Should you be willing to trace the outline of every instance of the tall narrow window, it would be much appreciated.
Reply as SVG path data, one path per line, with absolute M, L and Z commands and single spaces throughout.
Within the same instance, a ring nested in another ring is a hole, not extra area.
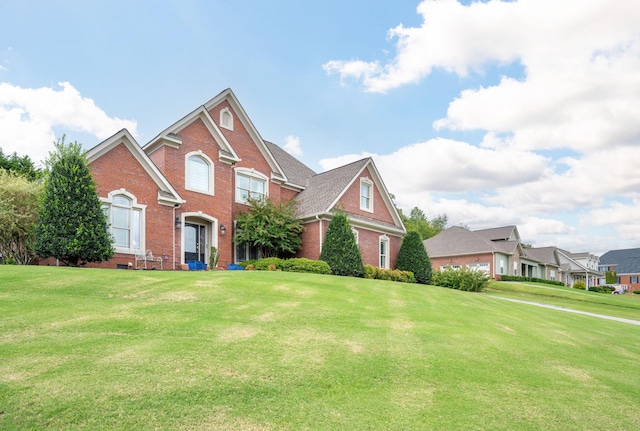
M 381 236 L 379 244 L 379 263 L 380 261 L 379 267 L 385 269 L 389 269 L 389 239 L 385 236 Z
M 229 109 L 228 108 L 224 108 L 220 113 L 220 123 L 221 127 L 231 130 L 233 130 L 233 117 Z
M 362 178 L 360 184 L 360 209 L 371 212 L 373 211 L 373 186 L 372 182 L 366 179 Z
M 267 196 L 267 178 L 255 172 L 248 171 L 236 172 L 236 191 L 235 200 L 239 203 L 246 203 L 248 198 L 259 199 Z
M 143 249 L 143 216 L 144 206 L 137 205 L 134 197 L 127 194 L 110 194 L 108 200 L 104 202 L 103 209 L 107 216 L 108 224 L 108 229 L 114 240 L 114 245 L 117 251 L 124 252 L 130 252 Z
M 209 194 L 213 194 L 213 162 L 200 151 L 187 154 L 185 158 L 185 188 L 189 190 L 196 191 Z

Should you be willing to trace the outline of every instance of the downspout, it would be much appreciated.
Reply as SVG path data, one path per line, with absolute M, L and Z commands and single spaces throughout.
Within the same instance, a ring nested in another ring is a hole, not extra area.
M 175 257 L 176 249 L 176 245 L 175 241 L 176 237 L 176 230 L 177 230 L 175 221 L 176 215 L 176 210 L 181 207 L 181 204 L 175 204 L 173 207 L 172 217 L 172 221 L 171 222 L 173 227 L 172 244 L 172 258 L 173 256 L 172 262 L 173 260 L 172 269 L 175 270 L 176 268 L 176 255 Z
M 318 215 L 315 216 L 319 224 L 319 254 L 318 258 L 319 258 L 322 251 L 322 245 L 323 241 L 322 236 L 323 232 L 322 227 L 322 221 L 319 217 Z

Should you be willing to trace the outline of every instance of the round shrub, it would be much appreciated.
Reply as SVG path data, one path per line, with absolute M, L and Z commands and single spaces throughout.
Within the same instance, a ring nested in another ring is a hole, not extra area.
M 577 282 L 574 282 L 573 287 L 574 289 L 578 289 L 585 290 L 586 289 L 586 285 L 584 281 L 576 281 Z
M 283 260 L 279 258 L 275 257 L 271 257 L 269 258 L 264 258 L 259 260 L 254 263 L 256 270 L 266 271 L 270 270 L 271 271 L 283 270 Z

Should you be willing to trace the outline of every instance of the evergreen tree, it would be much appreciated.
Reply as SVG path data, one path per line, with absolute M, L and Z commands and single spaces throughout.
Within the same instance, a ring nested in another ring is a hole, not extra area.
M 357 244 L 347 216 L 344 212 L 337 212 L 334 215 L 328 227 L 322 247 L 322 251 L 319 259 L 328 263 L 334 275 L 364 277 L 364 267 L 361 254 Z
M 415 278 L 418 283 L 427 284 L 430 282 L 432 271 L 432 266 L 425 247 L 422 241 L 420 234 L 416 231 L 410 231 L 403 239 L 401 247 L 399 251 L 396 266 L 398 270 L 410 271 L 414 273 Z
M 114 253 L 113 241 L 106 229 L 107 220 L 101 208 L 101 203 L 96 193 L 94 180 L 91 176 L 86 159 L 78 142 L 64 144 L 64 137 L 55 144 L 57 151 L 50 153 L 50 157 L 46 162 L 47 170 L 41 207 L 35 233 L 35 250 L 38 256 L 59 258 L 65 265 L 76 266 L 80 263 L 99 262 L 111 259 Z

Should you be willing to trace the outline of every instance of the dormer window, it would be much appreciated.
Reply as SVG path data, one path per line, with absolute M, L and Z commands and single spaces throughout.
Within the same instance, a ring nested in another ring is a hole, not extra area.
M 220 126 L 227 129 L 232 130 L 233 130 L 233 117 L 230 110 L 228 108 L 224 108 L 220 113 Z

